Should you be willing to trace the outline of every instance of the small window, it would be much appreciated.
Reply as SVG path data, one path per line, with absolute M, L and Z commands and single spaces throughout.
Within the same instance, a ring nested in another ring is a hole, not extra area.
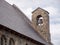
M 1 38 L 1 45 L 6 45 L 6 37 L 3 35 Z
M 38 17 L 37 15 L 37 25 L 39 25 L 43 24 L 43 18 L 40 14 Z
M 10 45 L 15 45 L 15 43 L 13 39 L 11 38 L 10 37 L 9 44 Z

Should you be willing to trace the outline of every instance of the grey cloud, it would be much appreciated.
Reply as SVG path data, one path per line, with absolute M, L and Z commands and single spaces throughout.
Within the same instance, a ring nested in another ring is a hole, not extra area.
M 51 37 L 53 37 L 52 40 L 53 44 L 56 45 L 60 45 L 60 35 L 59 37 L 60 34 L 56 34 Z

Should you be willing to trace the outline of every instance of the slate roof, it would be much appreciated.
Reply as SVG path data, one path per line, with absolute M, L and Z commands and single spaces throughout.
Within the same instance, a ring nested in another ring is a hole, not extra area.
M 29 24 L 31 24 L 30 20 L 26 17 L 24 13 L 14 5 L 13 6 L 8 3 L 5 1 L 1 1 L 0 4 L 0 24 L 1 24 L 9 28 L 14 30 L 15 31 L 27 36 L 35 40 L 37 40 L 37 41 L 47 45 L 49 44 L 45 41 L 44 40 L 43 38 L 34 31 L 34 28 Z

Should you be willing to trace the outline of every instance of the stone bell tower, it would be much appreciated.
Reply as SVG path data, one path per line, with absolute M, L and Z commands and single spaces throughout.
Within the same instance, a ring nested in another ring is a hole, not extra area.
M 49 13 L 45 10 L 38 7 L 37 9 L 32 12 L 32 24 L 34 28 L 35 28 L 37 33 L 39 33 L 39 35 L 40 35 L 48 42 L 50 42 L 50 37 L 49 24 Z

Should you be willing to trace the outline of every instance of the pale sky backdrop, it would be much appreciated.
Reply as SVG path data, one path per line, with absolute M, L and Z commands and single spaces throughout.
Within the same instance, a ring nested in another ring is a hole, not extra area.
M 25 13 L 27 17 L 31 20 L 31 16 L 32 16 L 31 12 L 38 7 L 40 7 L 48 11 L 50 14 L 49 13 L 50 19 L 50 29 L 52 41 L 54 45 L 60 45 L 60 8 L 59 10 L 60 6 L 60 0 L 5 0 L 11 4 L 15 4 Z

